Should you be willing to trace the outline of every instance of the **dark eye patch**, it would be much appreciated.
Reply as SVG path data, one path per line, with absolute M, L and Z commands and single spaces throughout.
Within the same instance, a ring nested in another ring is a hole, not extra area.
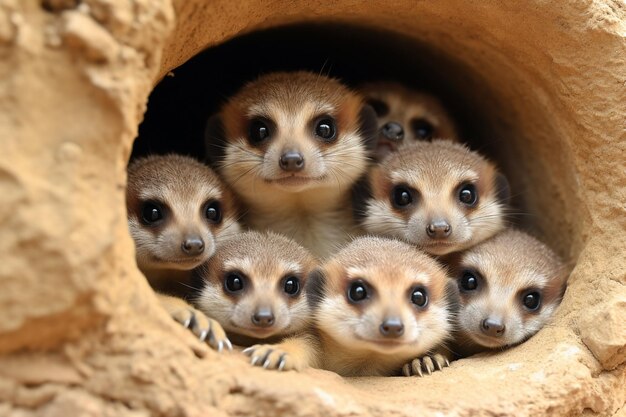
M 374 110 L 377 116 L 379 117 L 383 117 L 389 114 L 390 108 L 383 100 L 371 98 L 366 100 L 366 103 L 370 105 Z

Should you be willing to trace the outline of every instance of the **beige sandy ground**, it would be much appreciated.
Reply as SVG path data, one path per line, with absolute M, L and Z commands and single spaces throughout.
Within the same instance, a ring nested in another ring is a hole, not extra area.
M 90 416 L 277 415 L 463 415 L 514 416 L 563 415 L 625 415 L 626 393 L 626 33 L 626 4 L 616 0 L 469 2 L 462 0 L 365 2 L 312 0 L 308 2 L 201 0 L 0 0 L 0 415 Z M 281 374 L 252 369 L 240 357 L 207 352 L 201 360 L 192 351 L 201 347 L 158 308 L 153 295 L 134 265 L 132 243 L 126 228 L 124 203 L 125 165 L 150 91 L 161 76 L 198 52 L 238 34 L 285 23 L 322 19 L 388 28 L 437 47 L 442 53 L 455 56 L 467 70 L 466 93 L 486 79 L 496 93 L 495 100 L 475 96 L 476 106 L 494 114 L 494 134 L 507 134 L 511 145 L 502 148 L 501 160 L 515 167 L 514 185 L 530 190 L 526 202 L 544 239 L 571 261 L 573 269 L 568 290 L 555 322 L 527 343 L 500 355 L 458 361 L 442 373 L 423 379 L 390 378 L 345 380 L 323 370 Z

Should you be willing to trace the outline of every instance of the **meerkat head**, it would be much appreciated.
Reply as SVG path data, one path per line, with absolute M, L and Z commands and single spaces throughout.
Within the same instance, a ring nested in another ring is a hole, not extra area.
M 316 267 L 316 261 L 308 251 L 290 239 L 275 233 L 250 231 L 241 234 L 219 247 L 214 257 L 202 266 L 194 271 L 195 286 L 199 289 L 195 302 L 199 309 L 220 322 L 226 331 L 236 334 L 258 339 L 289 335 L 303 329 L 309 320 L 309 308 L 305 296 L 306 276 Z
M 443 138 L 458 141 L 458 133 L 453 121 L 438 99 L 429 94 L 407 88 L 397 83 L 389 82 L 377 82 L 363 85 L 358 91 L 364 96 L 366 101 L 374 110 L 377 116 L 379 133 L 376 151 L 377 160 L 382 160 L 385 156 L 403 146 L 422 140 L 428 141 L 437 138 Z
M 251 198 L 259 193 L 280 191 L 290 193 L 296 193 L 320 187 L 348 188 L 365 172 L 376 135 L 376 123 L 374 111 L 362 102 L 361 97 L 344 86 L 337 80 L 307 72 L 273 73 L 265 75 L 246 85 L 228 101 L 219 114 L 210 118 L 206 131 L 207 155 L 216 165 L 227 181 L 241 196 Z
M 444 140 L 436 140 L 432 142 L 416 142 L 391 155 L 371 171 L 369 181 L 371 196 L 361 208 L 363 225 L 368 232 L 400 238 L 416 245 L 433 255 L 442 255 L 461 250 L 476 244 L 500 231 L 505 226 L 505 209 L 510 195 L 507 179 L 496 170 L 495 165 L 463 145 Z
M 425 352 L 444 341 L 451 328 L 447 286 L 448 280 L 445 270 L 433 259 L 409 244 L 400 241 L 376 237 L 362 237 L 356 239 L 323 264 L 321 268 L 312 274 L 309 281 L 309 297 L 318 329 L 347 350 L 366 352 L 410 358 Z
M 189 157 L 171 154 L 163 156 L 151 156 L 135 160 L 128 166 L 128 183 L 126 196 L 128 220 L 130 232 L 135 242 L 137 263 L 140 269 L 145 270 L 171 269 L 176 270 L 191 270 L 207 260 L 215 251 L 215 242 L 233 235 L 240 229 L 236 221 L 235 203 L 232 196 L 211 169 L 203 164 Z
M 514 230 L 507 230 L 459 255 L 458 263 L 454 267 L 459 293 L 458 329 L 466 338 L 480 346 L 487 348 L 499 348 L 521 343 L 537 332 L 550 318 L 559 304 L 566 285 L 567 273 L 562 263 L 554 252 L 544 244 L 522 232 Z

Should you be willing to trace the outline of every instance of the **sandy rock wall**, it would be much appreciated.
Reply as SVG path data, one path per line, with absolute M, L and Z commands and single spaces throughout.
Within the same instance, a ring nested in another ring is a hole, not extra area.
M 626 8 L 622 1 L 523 2 L 407 1 L 375 2 L 337 1 L 290 2 L 219 1 L 0 0 L 0 312 L 0 415 L 167 415 L 436 415 L 440 411 L 455 415 L 621 415 L 626 401 L 626 206 Z M 126 228 L 124 203 L 125 167 L 151 89 L 165 73 L 204 49 L 243 33 L 283 24 L 321 20 L 389 29 L 432 45 L 458 60 L 468 70 L 462 86 L 477 108 L 494 113 L 493 135 L 506 135 L 507 143 L 499 148 L 500 159 L 513 169 L 513 183 L 523 192 L 539 233 L 572 263 L 570 285 L 555 321 L 524 345 L 501 354 L 458 361 L 449 369 L 425 379 L 387 378 L 342 379 L 326 371 L 310 370 L 300 375 L 271 373 L 250 368 L 237 354 L 219 356 L 198 344 L 159 309 L 152 294 L 135 266 L 131 239 Z M 484 95 L 474 87 L 487 81 L 495 95 Z

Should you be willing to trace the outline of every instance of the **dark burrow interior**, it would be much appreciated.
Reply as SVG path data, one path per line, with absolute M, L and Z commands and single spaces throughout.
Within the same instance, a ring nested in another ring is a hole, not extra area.
M 179 67 L 172 70 L 156 85 L 149 98 L 147 110 L 134 145 L 132 157 L 173 152 L 190 155 L 202 160 L 204 155 L 203 133 L 207 119 L 242 85 L 264 73 L 280 70 L 308 70 L 339 78 L 348 85 L 355 86 L 367 81 L 390 80 L 432 93 L 439 97 L 457 123 L 462 137 L 471 147 L 495 161 L 508 178 L 513 190 L 510 223 L 533 232 L 535 219 L 541 207 L 529 207 L 526 201 L 529 192 L 527 184 L 518 183 L 520 175 L 533 161 L 518 160 L 510 156 L 517 151 L 506 147 L 524 140 L 524 129 L 507 125 L 507 118 L 500 117 L 497 110 L 507 106 L 483 77 L 431 45 L 422 44 L 413 39 L 389 31 L 336 24 L 311 24 L 286 26 L 249 33 L 203 51 Z M 564 256 L 570 255 L 567 237 L 552 238 L 540 228 L 537 234 Z M 502 132 L 513 132 L 510 136 Z

